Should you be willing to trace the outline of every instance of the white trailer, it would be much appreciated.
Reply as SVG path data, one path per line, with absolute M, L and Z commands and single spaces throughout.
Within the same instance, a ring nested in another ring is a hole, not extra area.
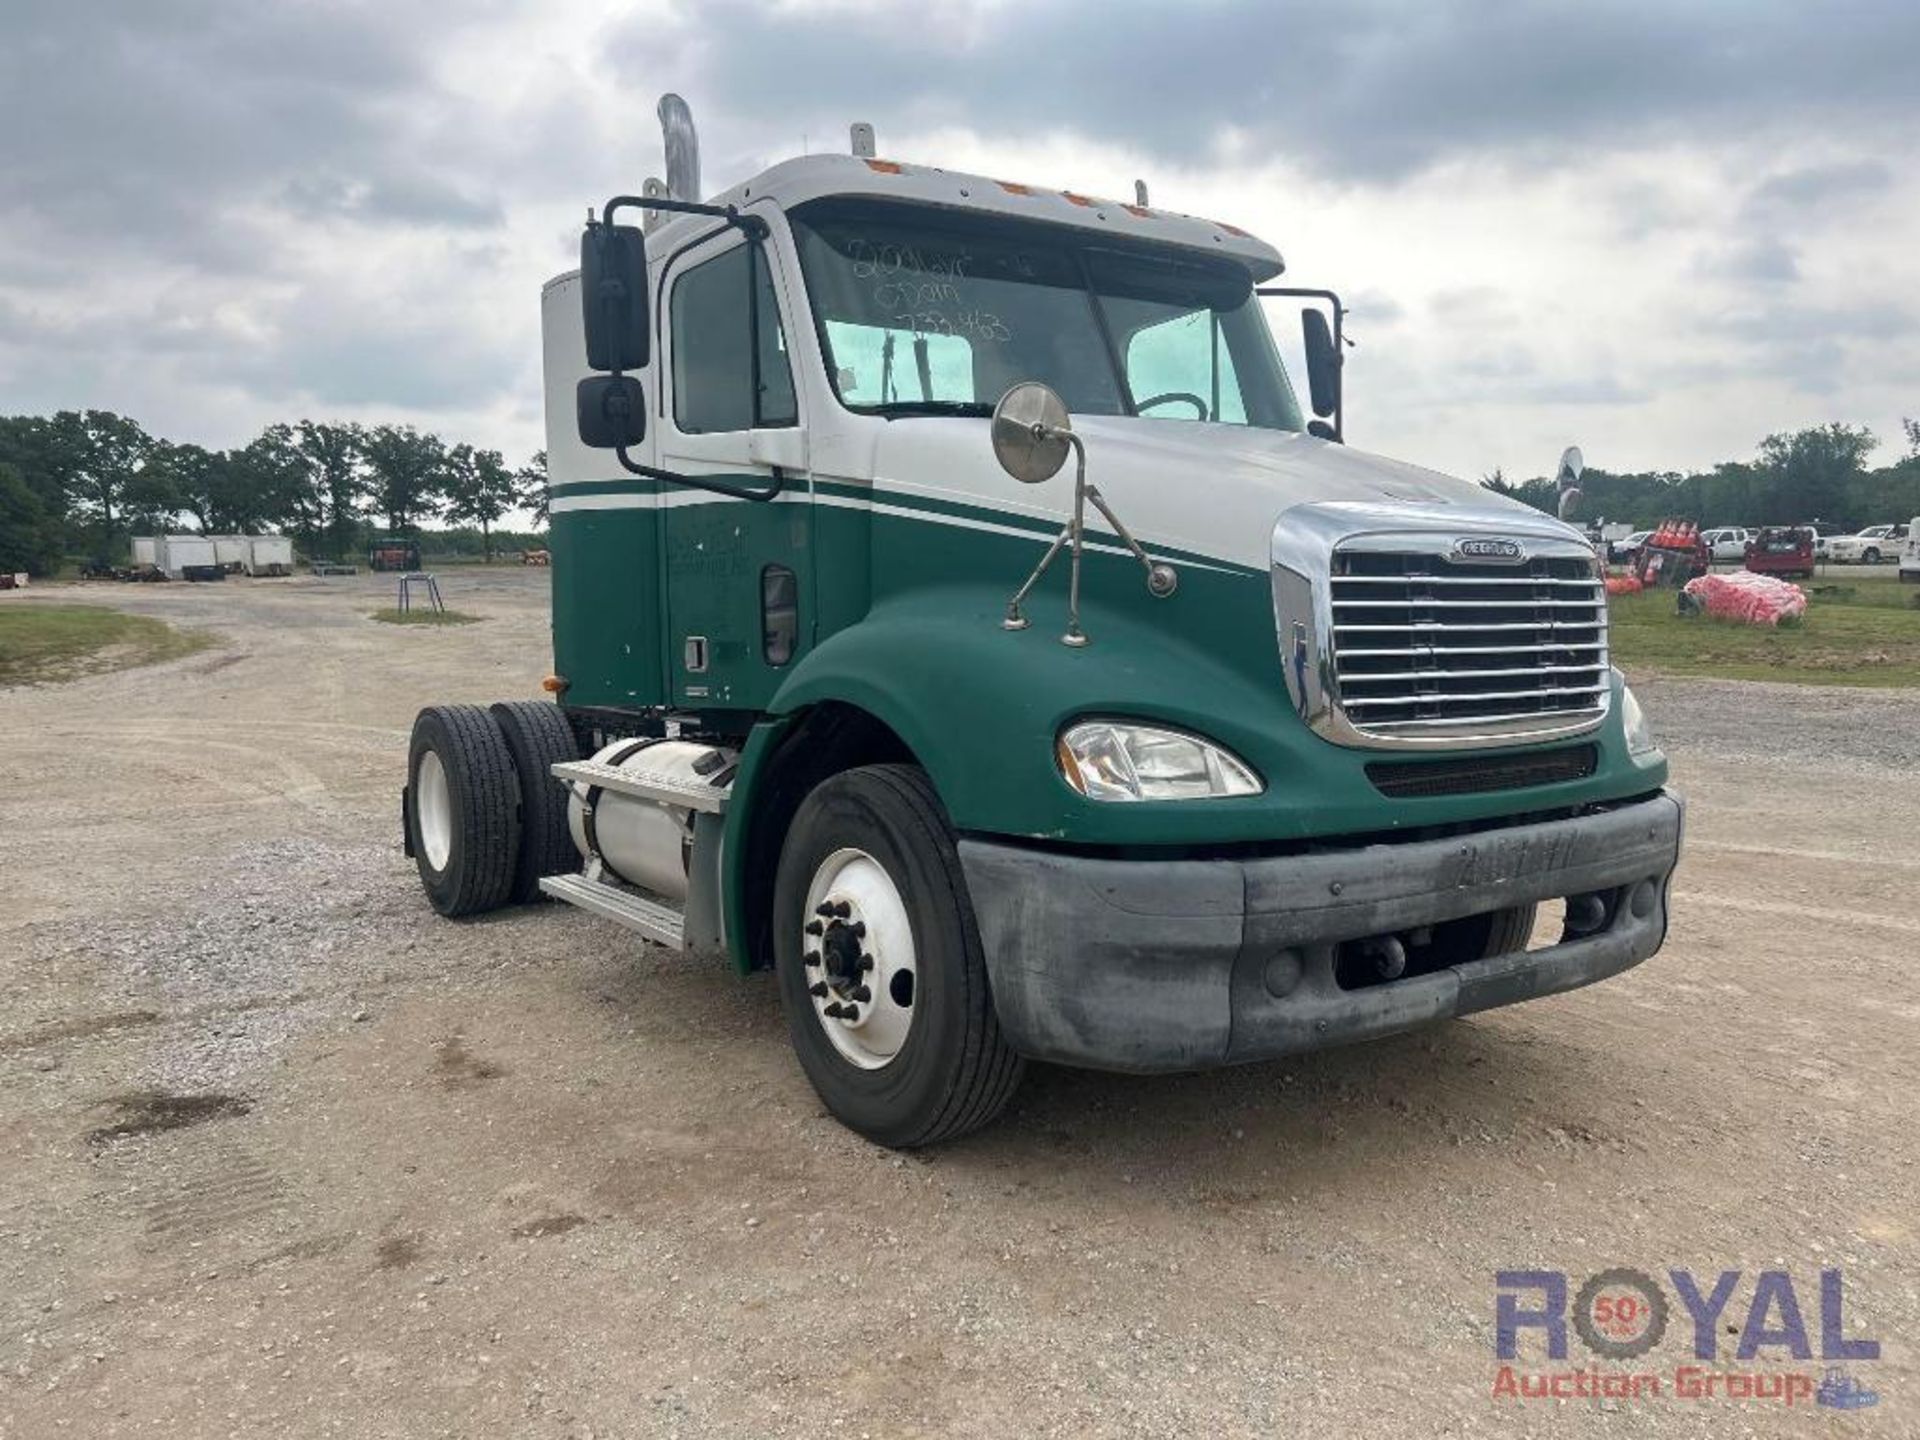
M 248 537 L 248 556 L 245 568 L 248 576 L 287 576 L 293 573 L 293 550 L 291 538 L 284 536 L 268 535 Z
M 208 578 L 225 573 L 219 561 L 214 541 L 208 537 L 188 535 L 171 535 L 157 538 L 155 563 L 172 579 Z
M 134 537 L 131 542 L 131 562 L 136 566 L 153 565 L 157 563 L 157 547 L 159 542 L 156 537 Z
M 242 535 L 216 535 L 209 537 L 214 546 L 217 563 L 233 574 L 246 569 L 249 559 L 249 537 Z

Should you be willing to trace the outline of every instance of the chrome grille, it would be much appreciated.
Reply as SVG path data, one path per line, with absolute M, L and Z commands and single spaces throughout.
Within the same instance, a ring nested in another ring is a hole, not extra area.
M 1334 700 L 1355 732 L 1380 739 L 1439 740 L 1458 735 L 1528 737 L 1583 728 L 1605 713 L 1608 684 L 1606 596 L 1589 553 L 1536 554 L 1518 563 L 1463 561 L 1439 553 L 1379 548 L 1377 543 L 1333 551 L 1330 579 Z

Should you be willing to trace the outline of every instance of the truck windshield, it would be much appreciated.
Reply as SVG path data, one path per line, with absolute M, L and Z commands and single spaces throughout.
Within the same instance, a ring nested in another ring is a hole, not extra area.
M 803 208 L 792 216 L 796 241 L 831 380 L 842 403 L 857 411 L 887 414 L 986 414 L 1013 383 L 1037 379 L 1055 388 L 1073 413 L 1219 422 L 1298 431 L 1302 416 L 1244 269 L 1161 251 L 1123 250 L 1053 227 L 982 221 L 959 212 L 830 202 Z

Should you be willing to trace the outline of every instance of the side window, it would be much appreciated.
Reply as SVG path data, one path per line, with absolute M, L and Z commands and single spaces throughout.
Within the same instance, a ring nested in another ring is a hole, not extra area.
M 1212 309 L 1199 309 L 1139 329 L 1129 339 L 1126 359 L 1129 387 L 1141 414 L 1154 417 L 1245 424 L 1247 417 L 1230 352 Z
M 682 433 L 714 433 L 797 424 L 797 414 L 791 368 L 777 304 L 763 254 L 757 245 L 741 244 L 680 274 L 672 286 L 670 309 L 674 419 Z

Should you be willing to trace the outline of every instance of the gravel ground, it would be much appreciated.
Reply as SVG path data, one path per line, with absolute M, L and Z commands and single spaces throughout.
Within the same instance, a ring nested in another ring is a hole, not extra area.
M 0 1435 L 910 1436 L 1592 1433 L 1789 1434 L 1810 1415 L 1759 1402 L 1494 1399 L 1494 1272 L 1507 1268 L 1743 1270 L 1732 1313 L 1743 1316 L 1756 1270 L 1790 1269 L 1818 1345 L 1818 1269 L 1845 1268 L 1849 1331 L 1879 1338 L 1875 1408 L 1814 1417 L 1837 1433 L 1920 1434 L 1915 1212 L 1920 1015 L 1910 984 L 1920 847 L 1902 802 L 1920 749 L 1920 706 L 1897 693 L 1657 680 L 1641 689 L 1693 806 L 1668 949 L 1613 983 L 1355 1049 L 1207 1075 L 1147 1080 L 1038 1069 L 997 1128 L 910 1158 L 871 1148 L 824 1116 L 788 1051 L 772 983 L 645 946 L 593 918 L 548 906 L 452 925 L 428 912 L 395 832 L 407 724 L 421 703 L 532 695 L 546 662 L 544 577 L 509 569 L 443 574 L 449 602 L 486 623 L 434 631 L 370 623 L 391 588 L 376 578 L 28 591 L 0 603 L 107 602 L 219 633 L 219 647 L 169 665 L 0 695 Z M 1679 1315 L 1644 1370 L 1686 1364 L 1691 1326 Z

